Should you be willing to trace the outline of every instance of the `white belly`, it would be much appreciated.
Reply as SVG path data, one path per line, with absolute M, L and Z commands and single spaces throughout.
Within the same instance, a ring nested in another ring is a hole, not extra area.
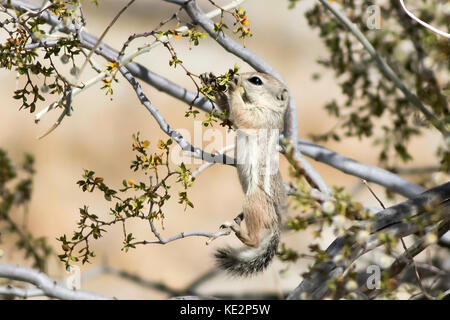
M 262 188 L 267 195 L 271 196 L 271 175 L 278 173 L 278 152 L 276 148 L 278 140 L 278 131 L 268 135 L 265 131 L 249 129 L 245 130 L 238 129 L 236 135 L 236 154 L 238 173 L 245 194 L 252 193 L 257 188 Z

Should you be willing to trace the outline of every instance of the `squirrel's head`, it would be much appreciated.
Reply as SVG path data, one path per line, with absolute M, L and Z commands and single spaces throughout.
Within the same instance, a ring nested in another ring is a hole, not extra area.
M 246 107 L 247 111 L 254 113 L 254 116 L 258 118 L 262 121 L 273 126 L 282 128 L 284 116 L 289 102 L 289 94 L 284 84 L 272 76 L 264 73 L 254 72 L 248 72 L 235 76 L 231 81 L 232 83 L 230 89 L 233 90 L 239 90 L 240 95 Z

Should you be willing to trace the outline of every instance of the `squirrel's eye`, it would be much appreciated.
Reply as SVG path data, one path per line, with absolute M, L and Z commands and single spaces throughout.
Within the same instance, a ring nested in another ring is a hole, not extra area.
M 263 83 L 261 79 L 259 77 L 255 76 L 247 80 L 251 83 L 255 85 L 262 85 Z

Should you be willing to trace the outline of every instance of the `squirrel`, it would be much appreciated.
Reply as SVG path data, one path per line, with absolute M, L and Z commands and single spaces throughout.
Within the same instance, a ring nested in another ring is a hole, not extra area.
M 224 223 L 220 228 L 230 228 L 235 234 L 246 246 L 241 248 L 226 247 L 218 249 L 215 255 L 218 266 L 233 275 L 242 276 L 249 276 L 262 271 L 269 265 L 277 251 L 280 235 L 281 213 L 286 210 L 287 195 L 278 166 L 278 144 L 279 134 L 284 126 L 284 117 L 288 104 L 289 96 L 288 91 L 282 83 L 268 74 L 255 72 L 248 72 L 233 76 L 227 84 L 225 90 L 216 90 L 215 96 L 218 107 L 227 113 L 231 122 L 236 130 L 236 140 L 235 153 L 237 161 L 236 165 L 239 179 L 245 196 L 243 204 L 243 212 L 234 219 L 234 223 L 228 222 Z M 214 87 L 216 77 L 211 73 L 202 75 L 203 82 Z M 245 223 L 245 229 L 241 227 L 242 219 Z

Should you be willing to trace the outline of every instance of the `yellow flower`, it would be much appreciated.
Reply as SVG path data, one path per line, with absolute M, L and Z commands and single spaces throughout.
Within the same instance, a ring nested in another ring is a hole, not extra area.
M 175 40 L 179 40 L 182 38 L 178 35 L 177 31 L 173 31 L 172 34 L 173 38 L 177 39 Z
M 108 63 L 109 67 L 112 69 L 114 69 L 118 67 L 119 65 L 120 64 L 116 61 L 111 61 L 109 62 Z

